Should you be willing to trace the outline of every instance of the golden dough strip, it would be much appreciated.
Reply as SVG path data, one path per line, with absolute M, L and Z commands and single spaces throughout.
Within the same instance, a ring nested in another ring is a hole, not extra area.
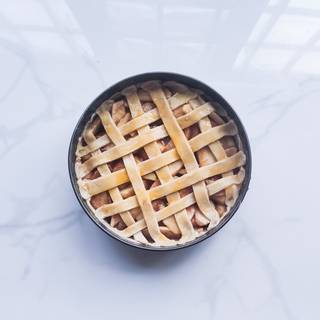
M 160 119 L 159 113 L 157 109 L 153 109 L 131 120 L 120 127 L 120 131 L 122 134 L 124 136 L 143 127 L 156 121 Z M 186 115 L 181 117 L 177 118 L 177 120 L 182 129 L 190 126 L 198 122 L 202 118 L 210 114 L 214 109 L 210 103 L 206 103 L 198 108 L 197 107 L 197 111 L 193 111 Z M 105 135 L 104 135 L 91 142 L 84 146 L 79 145 L 76 154 L 78 156 L 83 156 L 88 154 L 110 143 L 110 139 Z M 163 125 L 160 126 L 163 127 Z
M 158 140 L 163 138 L 167 136 L 166 130 L 162 127 L 156 127 L 143 137 L 141 136 L 137 136 L 127 141 L 124 138 L 121 143 L 105 151 L 98 155 L 92 157 L 79 166 L 78 171 L 79 176 L 82 178 L 95 168 L 101 165 L 106 163 L 123 157 L 139 149 L 147 144 Z
M 227 155 L 220 141 L 216 141 L 214 142 L 209 144 L 208 146 L 210 150 L 213 154 L 217 161 L 227 158 Z M 235 201 L 238 196 L 238 189 L 234 184 L 233 186 L 229 186 L 225 191 L 226 197 L 225 204 L 226 202 L 227 207 L 232 207 Z M 208 117 L 204 117 L 199 121 L 199 125 L 201 132 L 205 132 L 211 129 L 212 127 L 210 120 Z M 233 174 L 232 170 L 223 174 L 223 178 Z M 199 98 L 199 104 L 202 104 L 204 101 L 203 102 L 201 98 Z M 194 109 L 197 110 L 197 108 Z
M 129 181 L 129 179 L 124 169 L 112 173 L 108 176 L 100 177 L 94 180 L 79 180 L 80 191 L 83 197 L 87 198 L 93 195 L 120 185 Z M 217 140 L 226 135 L 234 135 L 237 133 L 237 129 L 233 121 L 229 121 L 228 123 L 212 128 L 209 130 L 196 136 L 188 141 L 193 152 L 195 152 L 212 142 Z M 170 164 L 180 159 L 175 148 L 164 153 L 140 163 L 138 165 L 140 173 L 143 176 Z
M 171 108 L 159 83 L 155 81 L 149 81 L 151 82 L 144 83 L 142 87 L 147 91 L 148 91 L 152 99 L 158 108 L 161 119 L 165 119 L 164 125 L 184 165 L 187 172 L 191 172 L 200 168 L 199 167 L 196 158 L 182 129 L 179 125 L 171 109 L 176 106 L 176 100 L 171 100 Z M 219 222 L 220 217 L 213 204 L 210 200 L 205 186 L 205 182 L 203 180 L 192 185 L 193 191 L 199 208 L 202 212 L 209 220 L 211 223 L 215 224 Z M 190 97 L 183 97 L 183 99 L 190 99 Z
M 175 109 L 185 103 L 189 101 L 190 99 L 195 98 L 197 97 L 197 93 L 190 91 L 186 91 L 184 92 L 178 92 L 168 99 L 169 104 L 172 109 Z M 161 87 L 160 89 L 162 90 Z
M 194 98 L 194 91 L 189 88 L 174 81 L 169 81 L 171 82 L 167 82 L 167 85 L 177 91 L 176 95 L 175 103 L 175 107 L 178 107 L 188 102 Z M 218 161 L 223 159 L 227 157 L 226 153 L 220 141 L 216 141 L 208 145 L 210 150 Z M 238 195 L 238 188 L 235 186 L 230 186 L 225 190 L 226 196 L 226 205 L 230 208 L 233 204 Z M 207 116 L 199 118 L 199 126 L 202 133 L 208 130 L 212 127 L 211 123 L 208 117 Z M 199 105 L 203 105 L 204 102 L 200 96 L 198 96 L 195 103 L 190 103 L 195 112 L 199 109 Z M 234 173 L 232 172 L 228 172 L 223 175 L 225 177 Z M 188 101 L 187 98 L 189 97 L 191 98 Z M 216 109 L 218 106 L 216 103 Z
M 140 207 L 147 225 L 149 233 L 153 240 L 158 243 L 168 245 L 172 243 L 172 241 L 165 237 L 160 231 L 150 199 L 149 194 L 145 188 L 142 178 L 140 175 L 137 165 L 132 153 L 123 156 L 123 161 L 128 175 L 135 193 L 135 197 Z M 119 130 L 114 123 L 110 114 L 106 109 L 101 112 L 101 119 L 106 132 L 111 140 L 115 145 L 122 145 L 126 141 Z
M 126 212 L 120 213 L 120 215 L 123 221 L 126 225 L 127 226 L 131 225 L 135 223 L 135 221 L 129 212 L 128 211 Z M 116 202 L 117 201 L 122 201 L 123 199 L 120 192 L 118 188 L 114 188 L 114 189 L 109 190 L 110 198 L 111 196 L 112 201 Z M 88 129 L 84 134 L 84 139 L 88 144 L 96 139 L 92 131 Z M 111 174 L 110 170 L 107 165 L 103 165 L 97 168 L 101 176 Z M 147 243 L 147 241 L 143 235 L 141 231 L 134 234 L 134 239 L 141 242 L 146 243 Z M 98 150 L 92 154 L 96 154 L 101 153 L 101 152 L 102 151 Z
M 177 118 L 177 120 L 181 128 L 184 129 L 195 123 L 199 122 L 199 120 L 209 115 L 214 110 L 212 106 L 209 102 L 208 102 L 187 114 Z
M 126 97 L 131 114 L 133 119 L 143 114 L 144 112 L 138 96 L 137 94 L 137 90 L 135 86 L 131 86 L 122 91 L 122 94 Z M 148 157 L 148 158 L 152 158 L 161 154 L 160 148 L 157 142 L 153 142 L 143 147 L 144 149 Z M 162 184 L 167 182 L 172 178 L 168 166 L 165 166 L 155 171 L 155 172 L 159 179 Z M 175 234 L 181 234 L 180 228 L 179 228 L 175 218 L 173 216 L 168 218 L 163 221 L 166 226 Z M 138 129 L 138 134 L 144 136 L 145 134 L 150 132 L 150 126 L 146 125 Z M 173 195 L 169 195 L 167 199 L 169 203 L 172 202 Z M 192 231 L 194 230 L 190 222 L 190 227 Z M 187 214 L 186 217 L 187 220 Z
M 171 216 L 180 210 L 184 209 L 196 203 L 196 200 L 192 192 L 191 193 L 180 199 L 176 202 L 156 212 L 156 217 L 158 222 Z M 208 190 L 209 195 L 211 196 L 233 184 L 238 184 L 242 183 L 245 175 L 244 169 L 242 168 L 237 175 L 229 176 L 218 180 L 206 186 Z M 140 231 L 146 228 L 146 224 L 143 219 L 121 231 L 121 235 L 125 237 L 130 237 Z
M 245 154 L 241 151 L 232 156 L 221 161 L 216 162 L 210 165 L 201 167 L 196 171 L 190 172 L 174 180 L 167 183 L 167 184 L 158 186 L 147 191 L 149 195 L 150 200 L 154 200 L 165 196 L 171 193 L 181 190 L 197 183 L 215 175 L 221 174 L 227 172 L 245 164 Z M 139 205 L 139 204 L 135 195 L 120 202 L 109 204 L 104 205 L 96 210 L 101 216 L 107 217 L 125 211 L 133 209 Z
M 110 139 L 106 136 L 108 135 L 104 135 L 89 143 L 85 146 L 83 146 L 79 144 L 76 152 L 76 156 L 81 157 L 93 152 L 97 150 L 106 145 L 110 144 Z

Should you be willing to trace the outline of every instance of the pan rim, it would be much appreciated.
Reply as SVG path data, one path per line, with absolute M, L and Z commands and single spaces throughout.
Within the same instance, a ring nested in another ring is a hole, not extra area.
M 216 91 L 206 84 L 192 77 L 176 73 L 168 72 L 148 72 L 130 76 L 117 82 L 105 90 L 100 94 L 85 108 L 74 129 L 70 140 L 68 152 L 68 170 L 72 188 L 82 208 L 93 223 L 101 229 L 104 233 L 113 238 L 128 246 L 149 251 L 153 251 L 160 252 L 177 250 L 190 247 L 201 242 L 215 234 L 225 226 L 232 218 L 238 210 L 240 205 L 244 199 L 250 184 L 252 167 L 252 160 L 250 144 L 245 128 L 238 115 L 228 102 Z M 204 92 L 205 96 L 215 98 L 222 106 L 231 118 L 235 121 L 239 131 L 240 138 L 246 157 L 246 161 L 245 168 L 246 172 L 244 181 L 235 204 L 224 218 L 220 221 L 218 225 L 202 235 L 188 242 L 171 246 L 155 246 L 143 244 L 132 240 L 128 240 L 115 233 L 103 225 L 94 214 L 80 194 L 77 182 L 74 165 L 75 161 L 75 151 L 79 136 L 79 132 L 82 133 L 83 129 L 89 118 L 95 111 L 99 105 L 113 94 L 130 85 L 150 80 L 169 80 L 184 83 L 194 88 L 199 89 Z

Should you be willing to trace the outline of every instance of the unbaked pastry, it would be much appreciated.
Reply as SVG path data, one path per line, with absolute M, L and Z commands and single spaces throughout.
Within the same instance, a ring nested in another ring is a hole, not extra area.
M 124 238 L 154 246 L 170 246 L 190 241 L 203 234 L 218 224 L 236 202 L 245 174 L 245 157 L 235 123 L 218 103 L 206 100 L 201 92 L 176 82 L 150 81 L 128 87 L 101 104 L 85 127 L 77 145 L 75 168 L 80 192 L 97 218 L 107 227 Z

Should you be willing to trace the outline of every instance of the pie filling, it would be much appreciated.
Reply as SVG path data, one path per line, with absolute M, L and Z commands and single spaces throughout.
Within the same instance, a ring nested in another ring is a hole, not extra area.
M 99 107 L 86 126 L 79 140 L 77 148 L 75 166 L 80 192 L 94 214 L 105 226 L 125 239 L 156 246 L 170 246 L 191 241 L 216 226 L 234 205 L 245 176 L 245 158 L 236 125 L 218 103 L 207 100 L 201 92 L 176 82 L 149 81 L 126 88 L 113 96 Z

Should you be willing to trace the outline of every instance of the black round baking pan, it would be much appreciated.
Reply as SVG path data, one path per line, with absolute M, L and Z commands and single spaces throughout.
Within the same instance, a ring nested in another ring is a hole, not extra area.
M 235 111 L 223 97 L 214 90 L 205 84 L 197 80 L 190 77 L 174 73 L 164 72 L 151 72 L 132 76 L 121 81 L 113 85 L 98 96 L 86 109 L 79 120 L 75 128 L 71 138 L 68 155 L 68 167 L 72 186 L 76 196 L 82 207 L 91 220 L 108 235 L 129 246 L 152 251 L 169 251 L 189 247 L 202 241 L 210 237 L 221 229 L 233 216 L 238 209 L 245 196 L 248 189 L 251 176 L 252 161 L 249 141 L 244 127 Z M 246 172 L 243 184 L 236 202 L 227 215 L 222 219 L 218 225 L 203 235 L 189 242 L 170 247 L 157 247 L 145 244 L 134 242 L 123 238 L 118 235 L 101 223 L 91 210 L 84 199 L 80 195 L 74 166 L 75 160 L 75 153 L 79 137 L 80 137 L 86 124 L 99 106 L 113 95 L 128 86 L 150 80 L 173 81 L 179 82 L 193 88 L 201 90 L 206 98 L 209 100 L 218 102 L 223 107 L 227 113 L 236 123 L 244 152 L 246 156 L 246 163 L 245 168 Z

